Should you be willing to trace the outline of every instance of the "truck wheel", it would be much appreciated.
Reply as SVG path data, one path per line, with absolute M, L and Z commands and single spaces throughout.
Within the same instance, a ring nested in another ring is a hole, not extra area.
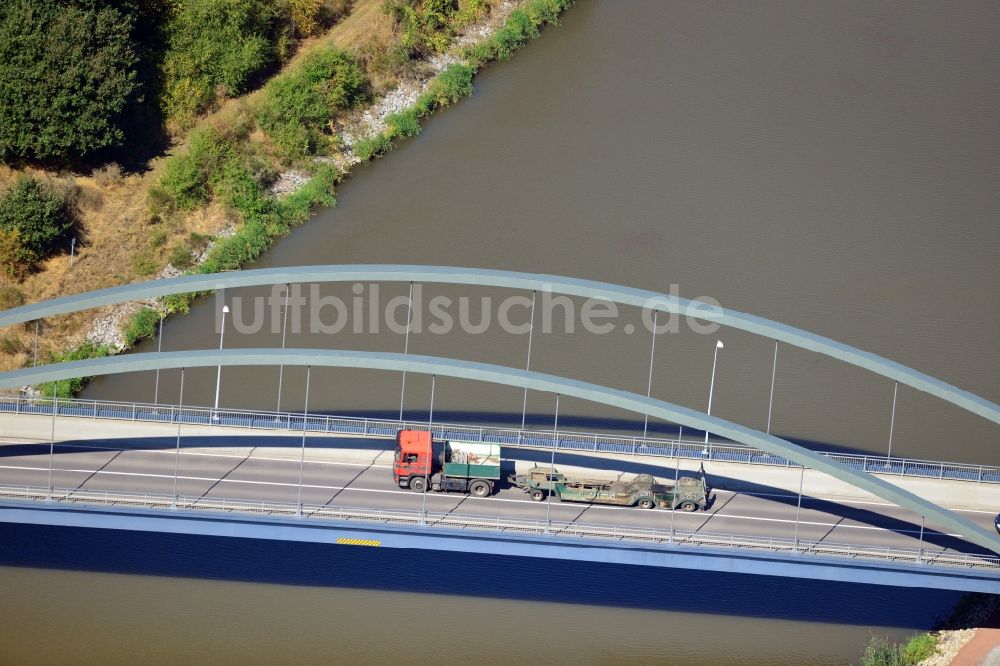
M 471 483 L 469 487 L 470 494 L 476 497 L 481 498 L 489 496 L 491 493 L 490 485 L 484 481 L 477 480 Z
M 647 498 L 639 499 L 638 507 L 644 509 L 649 509 L 653 508 L 654 504 L 652 500 Z
M 541 501 L 545 498 L 545 494 L 543 490 L 537 488 L 530 491 L 530 496 L 533 501 Z
M 680 509 L 685 512 L 692 512 L 697 509 L 697 505 L 693 501 L 687 500 L 678 505 Z
M 409 486 L 410 489 L 415 492 L 422 493 L 426 491 L 427 487 L 427 482 L 426 478 L 422 477 L 414 477 L 410 479 Z

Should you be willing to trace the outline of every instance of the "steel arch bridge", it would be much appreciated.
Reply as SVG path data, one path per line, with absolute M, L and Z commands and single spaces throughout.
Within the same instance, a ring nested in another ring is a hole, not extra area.
M 272 268 L 180 277 L 132 284 L 53 299 L 0 312 L 0 328 L 41 318 L 109 305 L 176 294 L 278 284 L 350 282 L 403 282 L 451 284 L 545 291 L 555 294 L 595 299 L 690 317 L 745 331 L 830 357 L 867 370 L 939 398 L 1000 425 L 1000 406 L 972 393 L 883 357 L 801 329 L 753 315 L 728 309 L 710 310 L 702 303 L 663 293 L 607 283 L 560 276 L 471 268 L 410 265 L 333 265 Z
M 295 365 L 377 369 L 431 374 L 519 387 L 581 398 L 710 432 L 777 455 L 822 472 L 931 519 L 981 546 L 1000 554 L 1000 538 L 968 520 L 870 474 L 852 469 L 783 439 L 671 403 L 576 380 L 469 361 L 402 354 L 304 349 L 239 349 L 137 354 L 49 365 L 0 374 L 0 388 L 42 383 L 76 377 L 162 369 L 213 366 Z M 602 300 L 690 316 L 747 331 L 836 358 L 936 396 L 1000 424 L 1000 405 L 887 359 L 802 330 L 748 314 L 730 311 L 706 311 L 703 306 L 671 295 L 580 279 L 480 269 L 415 266 L 362 265 L 358 266 L 318 266 L 253 270 L 235 273 L 188 276 L 105 289 L 11 309 L 0 314 L 0 327 L 54 315 L 139 299 L 207 290 L 286 283 L 384 281 L 443 283 L 527 289 Z

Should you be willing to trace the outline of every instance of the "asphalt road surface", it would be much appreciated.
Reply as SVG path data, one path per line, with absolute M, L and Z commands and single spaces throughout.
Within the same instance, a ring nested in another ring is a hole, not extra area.
M 179 459 L 173 449 L 108 449 L 109 442 L 95 442 L 91 445 L 56 446 L 52 476 L 53 487 L 60 488 L 173 495 L 175 463 L 178 467 L 177 491 L 180 496 L 294 503 L 298 500 L 299 460 L 294 450 L 270 454 L 253 449 L 216 451 L 182 450 Z M 707 512 L 675 513 L 672 521 L 677 530 L 761 537 L 795 538 L 797 512 L 799 540 L 918 549 L 921 542 L 920 518 L 894 505 L 876 501 L 846 501 L 804 496 L 799 510 L 796 495 L 783 492 L 735 493 L 718 489 Z M 495 496 L 479 499 L 456 493 L 427 493 L 427 511 L 481 516 L 544 520 L 549 510 L 553 521 L 670 530 L 672 512 L 667 510 L 601 506 L 553 501 L 550 510 L 544 502 L 532 502 L 525 493 L 502 482 Z M 369 461 L 345 460 L 306 460 L 303 471 L 302 501 L 307 504 L 349 507 L 420 510 L 424 499 L 420 494 L 396 487 L 391 477 L 391 452 L 363 452 Z M 0 485 L 26 485 L 44 488 L 49 484 L 49 443 L 7 438 L 0 440 Z M 952 535 L 939 533 L 928 526 L 923 533 L 923 548 L 928 552 L 944 551 L 983 552 Z M 986 511 L 962 510 L 963 515 L 992 530 L 994 514 Z

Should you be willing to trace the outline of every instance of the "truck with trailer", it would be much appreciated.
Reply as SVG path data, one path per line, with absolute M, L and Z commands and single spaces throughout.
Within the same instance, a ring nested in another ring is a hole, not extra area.
M 554 468 L 535 466 L 523 474 L 510 475 L 509 481 L 529 494 L 532 500 L 541 501 L 551 494 L 561 501 L 581 502 L 625 506 L 636 506 L 646 509 L 655 507 L 677 509 L 688 512 L 698 509 L 705 510 L 708 505 L 708 493 L 703 468 L 699 478 L 688 476 L 680 476 L 676 483 L 668 485 L 656 483 L 651 474 L 638 474 L 630 480 L 603 480 L 580 478 L 563 474 Z
M 434 441 L 430 432 L 417 430 L 401 430 L 397 433 L 393 467 L 393 477 L 398 486 L 422 493 L 430 490 L 468 493 L 475 497 L 486 497 L 493 494 L 501 477 L 500 445 L 478 442 Z

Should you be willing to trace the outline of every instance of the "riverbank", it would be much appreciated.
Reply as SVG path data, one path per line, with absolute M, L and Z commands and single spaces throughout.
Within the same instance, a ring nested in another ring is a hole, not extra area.
M 412 23 L 386 25 L 389 3 L 359 2 L 345 20 L 301 50 L 281 73 L 256 92 L 230 101 L 202 121 L 175 146 L 172 155 L 152 162 L 148 174 L 124 176 L 111 167 L 91 176 L 60 176 L 76 189 L 84 241 L 74 257 L 54 256 L 13 290 L 9 306 L 102 287 L 193 272 L 235 270 L 259 256 L 272 242 L 309 218 L 313 207 L 335 205 L 334 189 L 355 165 L 388 152 L 396 139 L 418 135 L 421 118 L 472 93 L 474 73 L 492 61 L 508 58 L 571 4 L 569 0 L 508 0 L 461 3 L 447 25 L 421 34 L 440 40 L 430 52 L 396 67 L 383 63 L 395 46 L 408 39 Z M 78 356 L 121 352 L 136 341 L 154 334 L 160 315 L 186 311 L 192 298 L 180 297 L 52 318 L 43 322 L 38 347 L 40 361 L 70 350 Z M 34 326 L 5 331 L 0 346 L 0 369 L 22 367 L 34 361 Z M 334 86 L 335 97 L 313 96 L 312 111 L 289 107 L 284 100 Z M 0 177 L 13 177 L 8 169 Z
M 941 628 L 932 634 L 937 638 L 937 649 L 934 655 L 922 662 L 920 666 L 978 666 L 984 663 L 982 659 L 994 647 L 1000 646 L 1000 634 L 995 627 L 1000 627 L 1000 595 L 970 595 L 961 601 L 949 619 L 942 624 Z
M 938 622 L 938 627 L 933 631 L 912 636 L 902 644 L 893 644 L 880 635 L 872 635 L 861 659 L 862 666 L 990 666 L 997 662 L 991 661 L 993 650 L 1000 647 L 1000 595 L 968 594 L 960 600 L 947 619 Z

